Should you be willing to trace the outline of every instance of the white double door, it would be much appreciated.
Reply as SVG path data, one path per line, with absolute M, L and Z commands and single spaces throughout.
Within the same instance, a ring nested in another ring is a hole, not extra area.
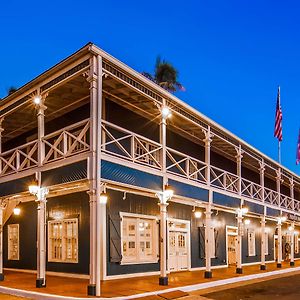
M 169 233 L 168 254 L 169 271 L 174 271 L 187 270 L 188 268 L 188 232 L 178 231 L 171 231 L 170 229 Z

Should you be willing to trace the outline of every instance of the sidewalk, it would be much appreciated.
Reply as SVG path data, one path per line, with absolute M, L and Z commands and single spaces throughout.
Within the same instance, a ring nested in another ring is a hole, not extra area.
M 209 279 L 204 279 L 204 271 L 189 271 L 173 273 L 169 275 L 169 286 L 158 286 L 158 276 L 150 276 L 106 281 L 101 283 L 101 297 L 105 298 L 122 297 L 125 299 L 130 295 L 141 294 L 149 292 L 154 292 L 172 289 L 175 290 L 181 287 L 194 285 L 204 283 L 212 283 L 216 281 L 249 275 L 261 274 L 281 270 L 276 267 L 276 263 L 267 264 L 267 271 L 259 271 L 259 265 L 245 266 L 243 269 L 244 273 L 241 275 L 235 274 L 235 267 L 217 269 L 213 270 L 213 278 Z M 35 287 L 35 274 L 11 271 L 5 271 L 5 281 L 0 282 L 0 292 L 2 287 L 5 287 L 40 293 L 81 298 L 87 298 L 87 290 L 88 280 L 83 279 L 69 278 L 53 276 L 47 276 L 47 287 L 39 289 Z M 282 270 L 289 269 L 292 271 L 288 263 L 282 263 Z M 300 261 L 296 261 L 295 267 L 300 267 Z

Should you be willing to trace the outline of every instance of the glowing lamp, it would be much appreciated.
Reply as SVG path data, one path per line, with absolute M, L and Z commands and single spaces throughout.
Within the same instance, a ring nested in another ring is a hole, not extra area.
M 245 225 L 249 225 L 251 223 L 250 219 L 245 219 L 244 223 Z
M 195 218 L 199 219 L 200 217 L 201 219 L 202 214 L 203 213 L 199 210 L 195 210 L 194 213 Z
M 169 108 L 166 106 L 164 106 L 161 111 L 162 115 L 163 118 L 166 119 L 171 116 L 171 112 Z
M 30 194 L 35 195 L 37 195 L 39 191 L 39 186 L 36 184 L 31 185 L 29 186 L 29 190 Z
M 108 197 L 107 193 L 103 192 L 100 194 L 100 203 L 103 204 L 107 204 Z
M 41 102 L 41 97 L 39 96 L 35 96 L 33 100 L 34 104 L 39 105 Z
M 16 216 L 20 215 L 21 209 L 19 207 L 15 207 L 13 211 L 14 215 L 18 215 Z

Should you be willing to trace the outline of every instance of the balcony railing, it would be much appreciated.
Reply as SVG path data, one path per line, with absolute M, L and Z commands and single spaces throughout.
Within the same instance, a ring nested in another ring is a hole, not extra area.
M 300 201 L 296 200 L 253 182 L 226 171 L 214 166 L 209 167 L 201 160 L 167 147 L 166 152 L 166 168 L 167 174 L 193 182 L 193 184 L 209 185 L 215 188 L 258 201 L 267 203 L 280 208 L 284 208 L 293 211 L 300 211 Z M 162 145 L 145 137 L 103 120 L 102 123 L 102 133 L 101 150 L 108 158 L 123 159 L 132 164 L 154 169 L 157 171 L 162 171 Z M 90 124 L 89 119 L 87 119 L 47 135 L 42 140 L 45 150 L 45 154 L 42 165 L 61 160 L 90 150 Z M 0 154 L 0 177 L 12 174 L 38 166 L 38 141 L 36 140 Z M 208 182 L 207 178 L 209 174 L 210 182 Z
M 84 152 L 88 151 L 90 149 L 89 136 L 89 132 L 90 124 L 89 119 L 86 119 L 77 123 L 47 135 L 42 140 L 45 146 L 45 157 L 42 164 L 44 164 L 62 159 Z
M 38 166 L 38 145 L 37 141 L 33 141 L 26 144 L 0 154 L 0 176 L 12 174 L 18 172 L 23 171 L 30 168 Z
M 140 135 L 136 134 L 118 126 L 102 120 L 102 136 L 103 140 L 102 145 L 102 151 L 107 154 L 117 157 L 119 157 L 138 164 L 161 170 L 161 152 L 162 146 L 158 143 L 144 137 Z

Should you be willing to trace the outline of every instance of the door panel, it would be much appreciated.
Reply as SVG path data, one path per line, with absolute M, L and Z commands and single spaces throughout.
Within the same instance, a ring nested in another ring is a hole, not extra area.
M 170 271 L 175 271 L 184 270 L 188 269 L 188 233 L 186 232 L 178 232 L 170 231 L 169 234 L 169 267 Z
M 227 237 L 228 243 L 228 265 L 232 265 L 236 264 L 236 236 L 232 235 L 228 235 Z

